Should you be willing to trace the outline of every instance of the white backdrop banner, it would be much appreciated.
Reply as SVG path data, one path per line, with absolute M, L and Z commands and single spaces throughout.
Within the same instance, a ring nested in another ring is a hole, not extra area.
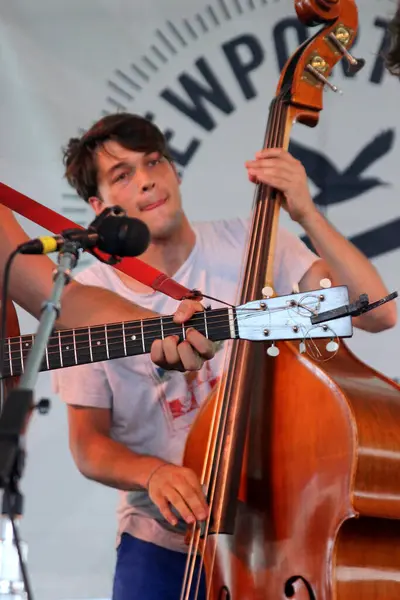
M 295 48 L 311 33 L 296 18 L 292 0 L 84 0 L 18 0 L 0 3 L 1 94 L 0 180 L 84 225 L 92 219 L 92 213 L 64 182 L 60 148 L 102 116 L 116 111 L 129 111 L 152 117 L 166 134 L 183 179 L 183 198 L 188 215 L 196 221 L 247 215 L 254 195 L 243 164 L 261 147 L 269 103 L 273 97 L 281 68 Z M 366 67 L 355 77 L 349 77 L 342 64 L 335 67 L 334 82 L 344 94 L 325 93 L 323 111 L 317 129 L 295 126 L 290 150 L 302 161 L 308 173 L 313 198 L 335 226 L 370 257 L 391 290 L 400 288 L 399 158 L 400 84 L 385 71 L 382 58 L 387 24 L 397 4 L 388 0 L 362 0 L 359 4 L 360 30 L 353 54 L 366 59 Z M 399 376 L 399 327 L 378 336 L 356 331 L 349 345 L 361 359 L 391 377 Z M 301 235 L 301 231 L 283 215 L 282 219 L 288 228 Z M 30 235 L 37 235 L 39 230 L 23 221 Z M 25 329 L 33 327 L 31 321 L 25 321 Z
M 208 219 L 248 214 L 253 194 L 242 164 L 260 147 L 269 103 L 273 96 L 280 70 L 290 53 L 311 33 L 297 20 L 291 0 L 215 0 L 211 2 L 155 1 L 64 1 L 37 0 L 3 4 L 1 25 L 2 63 L 0 178 L 6 183 L 82 223 L 88 223 L 92 214 L 63 181 L 60 149 L 70 137 L 87 128 L 101 116 L 121 109 L 153 117 L 167 135 L 176 161 L 183 175 L 183 194 L 188 215 L 194 219 Z M 334 79 L 345 95 L 325 94 L 325 106 L 318 129 L 295 126 L 291 148 L 307 169 L 314 198 L 333 223 L 373 260 L 391 288 L 398 286 L 400 227 L 398 204 L 398 160 L 399 84 L 385 72 L 382 57 L 387 23 L 394 9 L 393 1 L 365 0 L 360 5 L 360 32 L 354 53 L 365 58 L 368 64 L 355 78 L 348 77 L 343 64 L 335 67 Z M 351 344 L 362 358 L 393 377 L 397 371 L 396 350 L 397 329 L 377 337 L 359 333 Z

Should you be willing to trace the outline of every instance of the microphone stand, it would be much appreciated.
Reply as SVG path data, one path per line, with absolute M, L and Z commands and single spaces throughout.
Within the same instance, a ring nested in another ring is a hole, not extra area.
M 60 313 L 60 299 L 65 286 L 71 279 L 71 271 L 77 264 L 81 245 L 76 241 L 66 239 L 63 248 L 59 254 L 58 265 L 54 273 L 54 284 L 50 299 L 44 303 L 37 333 L 27 359 L 26 366 L 18 386 L 9 393 L 0 418 L 0 488 L 4 489 L 3 496 L 0 533 L 0 600 L 34 600 L 26 567 L 27 546 L 20 541 L 16 519 L 23 514 L 23 497 L 18 485 L 23 473 L 25 458 L 25 441 L 24 430 L 30 413 L 33 408 L 38 408 L 40 412 L 45 412 L 49 402 L 43 399 L 35 406 L 34 401 L 34 389 L 54 324 Z

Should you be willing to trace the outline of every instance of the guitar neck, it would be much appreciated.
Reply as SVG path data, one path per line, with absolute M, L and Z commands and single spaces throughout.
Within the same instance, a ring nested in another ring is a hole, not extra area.
M 218 341 L 230 339 L 237 339 L 239 335 L 235 308 L 223 308 L 197 313 L 183 325 L 178 325 L 173 322 L 173 316 L 164 316 L 142 320 L 58 331 L 50 337 L 40 371 L 44 371 L 149 353 L 153 342 L 157 339 L 163 339 L 169 336 L 178 336 L 181 341 L 185 339 L 187 330 L 193 328 L 200 332 L 207 338 L 213 341 Z M 26 358 L 33 345 L 35 339 L 33 335 L 26 335 L 6 339 L 5 346 L 3 373 L 3 377 L 18 376 L 24 372 Z

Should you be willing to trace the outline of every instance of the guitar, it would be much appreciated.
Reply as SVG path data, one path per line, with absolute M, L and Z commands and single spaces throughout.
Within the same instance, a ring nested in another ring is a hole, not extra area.
M 173 315 L 133 321 L 116 323 L 54 332 L 49 340 L 40 370 L 45 371 L 149 353 L 154 340 L 173 335 L 178 335 L 181 341 L 185 339 L 187 328 L 194 328 L 213 341 L 236 339 L 255 341 L 274 342 L 280 340 L 351 337 L 353 333 L 351 316 L 344 317 L 312 326 L 311 318 L 322 312 L 335 309 L 348 304 L 349 299 L 346 285 L 330 288 L 254 301 L 235 307 L 220 308 L 197 313 L 186 323 L 178 325 L 173 322 Z M 3 369 L 3 379 L 20 375 L 24 372 L 26 358 L 35 340 L 35 336 L 31 334 L 6 338 Z

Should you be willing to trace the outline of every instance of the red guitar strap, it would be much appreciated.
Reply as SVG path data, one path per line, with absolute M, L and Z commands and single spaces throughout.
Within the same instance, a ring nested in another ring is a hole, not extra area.
M 55 234 L 60 234 L 64 229 L 73 228 L 84 228 L 69 219 L 50 209 L 8 186 L 0 182 L 0 203 L 40 226 Z M 178 283 L 160 271 L 148 265 L 137 258 L 130 257 L 128 258 L 123 258 L 121 262 L 114 267 L 144 284 L 168 296 L 177 300 L 182 300 L 186 298 L 202 298 L 198 295 Z

